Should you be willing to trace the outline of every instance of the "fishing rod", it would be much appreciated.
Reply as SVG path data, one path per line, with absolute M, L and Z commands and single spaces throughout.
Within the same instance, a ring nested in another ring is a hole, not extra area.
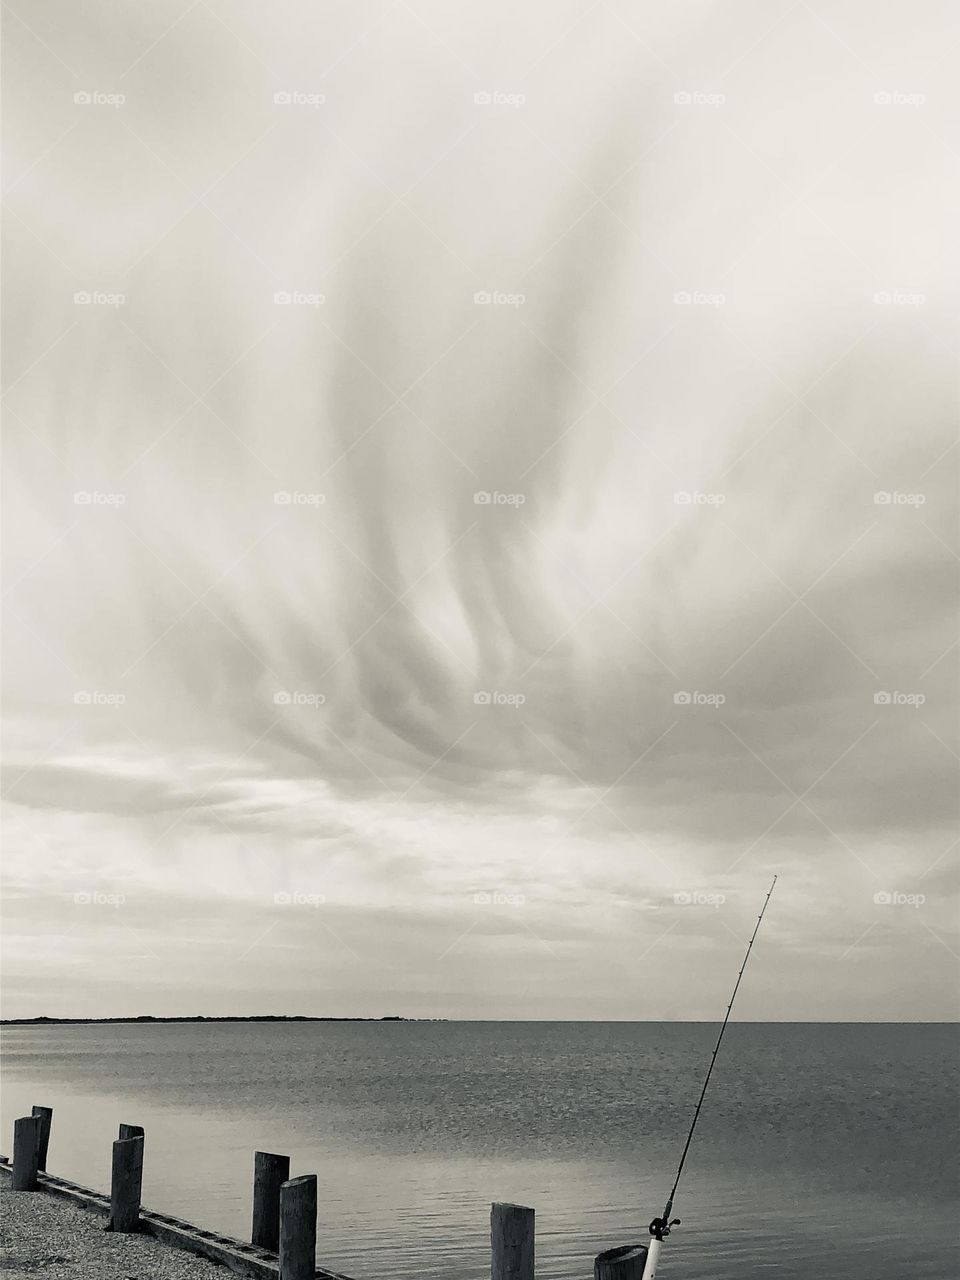
M 765 899 L 749 942 L 711 1058 L 682 1153 L 674 1181 L 661 1216 L 652 1220 L 649 1227 L 651 1238 L 641 1280 L 654 1280 L 662 1243 L 670 1233 L 672 1226 L 681 1224 L 679 1219 L 670 1219 L 677 1190 L 717 1057 L 739 987 L 764 915 L 778 878 L 775 874 Z

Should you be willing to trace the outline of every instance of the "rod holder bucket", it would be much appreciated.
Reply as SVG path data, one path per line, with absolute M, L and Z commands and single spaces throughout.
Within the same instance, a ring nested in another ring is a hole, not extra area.
M 607 1250 L 594 1257 L 594 1280 L 642 1280 L 648 1252 L 647 1245 L 626 1245 Z

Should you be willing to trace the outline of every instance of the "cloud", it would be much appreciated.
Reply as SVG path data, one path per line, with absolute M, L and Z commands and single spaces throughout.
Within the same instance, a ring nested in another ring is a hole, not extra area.
M 435 35 L 401 8 L 360 43 L 349 16 L 301 8 L 297 36 L 253 11 L 233 16 L 237 34 L 194 13 L 165 35 L 104 21 L 104 61 L 131 69 L 123 107 L 77 106 L 63 66 L 42 61 L 46 115 L 13 145 L 11 293 L 22 320 L 8 342 L 8 767 L 17 930 L 48 930 L 41 905 L 89 886 L 122 884 L 154 952 L 184 916 L 237 943 L 274 924 L 277 891 L 324 892 L 329 911 L 298 914 L 249 965 L 202 982 L 188 960 L 168 959 L 149 982 L 168 1012 L 188 995 L 215 1011 L 244 1004 L 244 982 L 286 991 L 293 945 L 364 956 L 336 998 L 366 1008 L 389 970 L 392 999 L 444 1014 L 668 1016 L 703 1010 L 690 996 L 666 1007 L 647 980 L 670 965 L 689 991 L 730 936 L 723 911 L 675 904 L 675 893 L 725 893 L 734 935 L 778 868 L 777 990 L 763 988 L 758 1015 L 939 1017 L 955 885 L 942 872 L 955 816 L 955 387 L 944 245 L 941 79 L 926 69 L 923 109 L 874 102 L 881 85 L 803 10 L 790 13 L 760 48 L 748 15 L 643 11 L 644 45 L 627 40 L 612 11 L 572 43 L 546 4 L 505 44 L 448 5 Z M 893 876 L 906 894 L 931 889 L 925 912 L 881 914 L 868 945 L 887 947 L 877 973 L 912 966 L 910 997 L 882 993 L 842 957 Z M 47 955 L 48 999 L 78 1000 L 68 956 L 102 969 L 124 934 L 122 913 Z M 479 990 L 523 955 L 532 983 L 508 1008 Z M 811 954 L 843 973 L 817 1006 L 808 989 Z M 606 945 L 616 936 L 617 962 L 645 976 L 611 994 Z M 524 105 L 474 102 L 484 85 L 513 84 Z M 325 104 L 275 102 L 274 94 L 321 83 Z M 86 36 L 68 23 L 57 38 L 87 70 Z M 119 1007 L 149 981 L 133 972 L 103 997 Z M 525 895 L 476 919 L 474 893 Z M 301 50 L 336 49 L 323 76 Z M 74 304 L 76 291 L 124 302 Z M 37 54 L 25 29 L 14 56 Z

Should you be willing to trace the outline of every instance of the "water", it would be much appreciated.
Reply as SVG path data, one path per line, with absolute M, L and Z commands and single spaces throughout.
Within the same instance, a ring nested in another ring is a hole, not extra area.
M 717 1029 L 703 1024 L 557 1023 L 339 1023 L 10 1028 L 4 1034 L 3 1150 L 10 1152 L 13 1118 L 35 1102 L 55 1107 L 49 1169 L 104 1191 L 109 1187 L 110 1144 L 120 1120 L 147 1127 L 144 1203 L 243 1238 L 249 1233 L 253 1150 L 289 1152 L 294 1173 L 319 1173 L 319 1262 L 363 1280 L 412 1277 L 476 1280 L 489 1276 L 487 1209 L 491 1200 L 512 1200 L 537 1207 L 537 1280 L 590 1280 L 595 1252 L 645 1237 L 645 1222 L 661 1209 Z M 734 1025 L 728 1032 L 675 1208 L 683 1222 L 666 1246 L 660 1275 L 678 1280 L 769 1275 L 780 1280 L 897 1280 L 960 1275 L 954 1205 L 957 1192 L 957 1028 L 940 1025 Z

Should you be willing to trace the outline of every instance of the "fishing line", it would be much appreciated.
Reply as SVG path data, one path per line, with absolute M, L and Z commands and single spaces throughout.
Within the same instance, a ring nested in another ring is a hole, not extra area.
M 735 999 L 766 909 L 778 879 L 775 875 L 760 912 L 746 951 L 711 1058 L 700 1095 L 682 1153 L 674 1182 L 661 1218 L 653 1220 L 650 1226 L 651 1234 L 660 1240 L 669 1233 L 671 1223 L 669 1218 L 681 1176 L 723 1037 L 728 1023 Z

